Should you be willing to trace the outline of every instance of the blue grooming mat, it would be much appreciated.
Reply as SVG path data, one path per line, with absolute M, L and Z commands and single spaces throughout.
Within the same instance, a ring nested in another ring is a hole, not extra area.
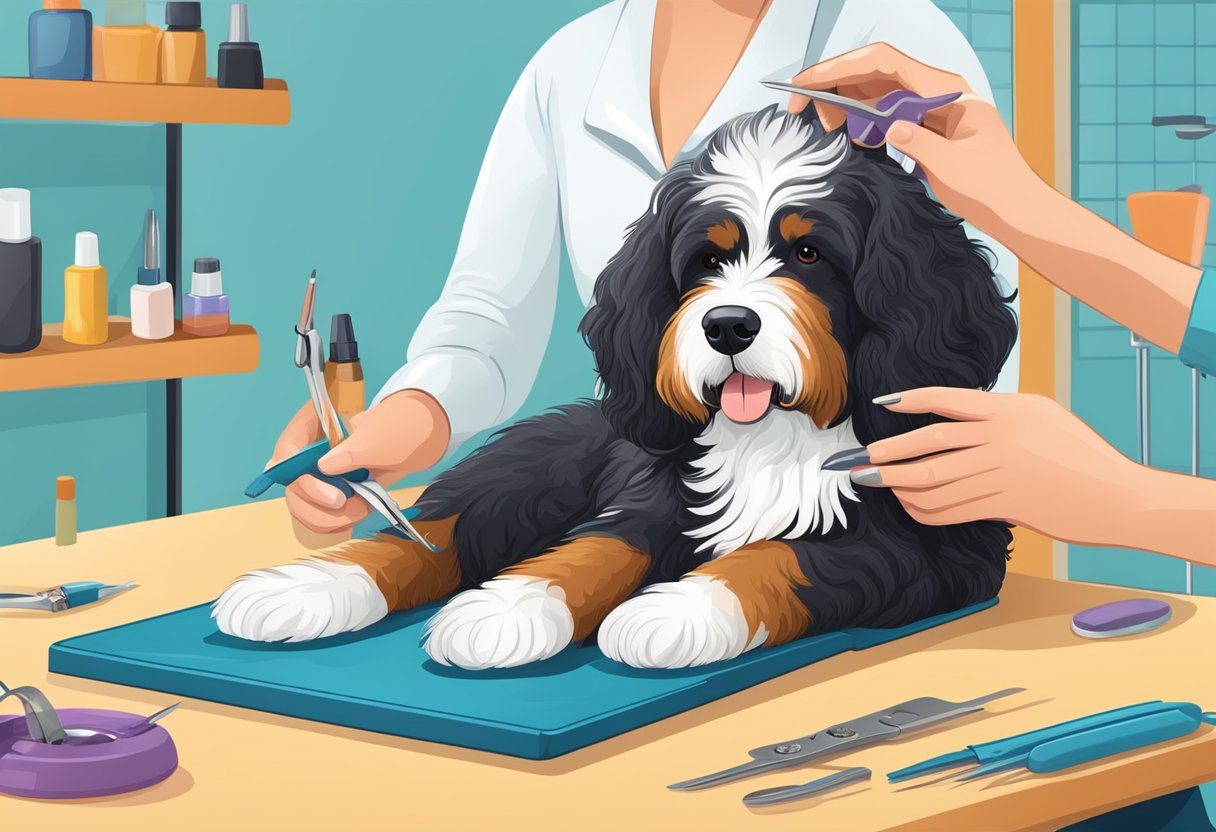
M 836 654 L 882 644 L 982 610 L 997 603 L 993 600 L 895 629 L 852 629 L 808 638 L 770 649 L 760 648 L 731 661 L 687 670 L 637 670 L 607 659 L 595 646 L 569 648 L 550 660 L 520 668 L 471 672 L 432 663 L 419 645 L 423 627 L 436 605 L 395 614 L 360 632 L 299 644 L 250 643 L 218 632 L 207 604 L 54 643 L 50 649 L 50 671 L 388 734 L 535 759 L 551 758 L 704 704 Z

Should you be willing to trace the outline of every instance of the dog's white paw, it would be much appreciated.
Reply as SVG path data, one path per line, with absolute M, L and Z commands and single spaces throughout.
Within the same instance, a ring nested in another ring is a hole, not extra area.
M 598 642 L 603 653 L 611 659 L 639 668 L 677 668 L 698 666 L 733 658 L 763 643 L 767 635 L 762 626 L 750 641 L 748 635 L 749 626 L 738 598 L 721 582 L 709 577 L 693 576 L 674 582 L 656 584 L 645 588 L 642 594 L 625 602 L 610 612 L 599 629 Z
M 293 642 L 310 640 L 362 629 L 383 618 L 388 612 L 386 601 L 373 580 L 362 568 L 353 564 L 311 559 L 291 564 L 249 572 L 237 578 L 212 605 L 212 616 L 223 633 L 248 640 L 268 642 Z
M 514 667 L 548 658 L 563 650 L 573 638 L 574 622 L 561 589 L 544 580 L 513 576 L 496 578 L 482 584 L 481 588 L 466 591 L 454 597 L 428 622 L 423 639 L 423 647 L 435 662 L 471 670 Z

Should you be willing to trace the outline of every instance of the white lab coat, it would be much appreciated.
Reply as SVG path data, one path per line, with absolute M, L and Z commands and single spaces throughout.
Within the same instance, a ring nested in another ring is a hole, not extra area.
M 407 363 L 389 379 L 374 401 L 406 388 L 424 390 L 440 403 L 450 419 L 453 447 L 481 430 L 501 424 L 514 415 L 531 389 L 553 326 L 559 269 L 559 245 L 564 242 L 580 298 L 588 304 L 596 277 L 622 243 L 626 227 L 646 211 L 653 187 L 666 170 L 654 131 L 649 100 L 652 32 L 656 0 L 616 0 L 570 23 L 550 38 L 530 61 L 509 96 L 490 141 L 470 203 L 453 265 L 440 299 L 428 310 L 410 342 Z M 887 41 L 910 56 L 963 75 L 977 94 L 991 101 L 991 91 L 979 61 L 962 35 L 930 0 L 773 0 L 742 56 L 709 110 L 681 150 L 679 159 L 697 153 L 713 130 L 729 118 L 789 100 L 787 95 L 761 87 L 761 79 L 787 79 L 809 64 L 873 42 Z M 1004 286 L 1016 287 L 1016 260 L 1002 247 L 969 228 L 997 254 Z M 1018 353 L 1015 348 L 998 388 L 1016 390 Z

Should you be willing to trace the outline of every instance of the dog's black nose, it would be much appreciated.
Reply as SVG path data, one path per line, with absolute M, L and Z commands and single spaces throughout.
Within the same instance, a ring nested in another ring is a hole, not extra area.
M 703 318 L 702 324 L 708 343 L 717 351 L 725 355 L 731 356 L 741 353 L 753 342 L 761 328 L 761 320 L 754 310 L 740 306 L 719 306 L 708 311 Z

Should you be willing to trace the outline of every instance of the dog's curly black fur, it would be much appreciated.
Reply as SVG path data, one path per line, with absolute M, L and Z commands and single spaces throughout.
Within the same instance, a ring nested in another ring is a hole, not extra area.
M 688 534 L 695 520 L 689 509 L 705 499 L 685 486 L 690 464 L 704 449 L 694 441 L 707 427 L 671 409 L 655 388 L 661 340 L 691 286 L 682 273 L 690 228 L 707 208 L 697 197 L 727 141 L 791 116 L 770 109 L 724 125 L 701 155 L 672 169 L 657 188 L 651 208 L 632 228 L 623 247 L 602 272 L 581 331 L 594 354 L 603 392 L 601 400 L 576 403 L 513 425 L 430 484 L 418 505 L 426 518 L 460 516 L 454 534 L 465 586 L 476 586 L 506 567 L 572 538 L 593 535 L 617 537 L 651 557 L 649 583 L 676 579 L 709 558 Z M 817 244 L 847 287 L 831 307 L 833 336 L 841 345 L 847 370 L 847 399 L 832 424 L 850 420 L 857 440 L 865 444 L 929 424 L 936 417 L 895 413 L 871 402 L 877 396 L 928 385 L 990 389 L 1016 340 L 1016 319 L 998 289 L 986 251 L 967 237 L 961 222 L 929 197 L 924 186 L 881 152 L 868 152 L 844 143 L 841 160 L 826 177 L 831 192 L 795 206 L 814 225 Z M 1002 584 L 1012 534 L 1006 524 L 993 521 L 932 528 L 915 523 L 886 489 L 861 488 L 856 503 L 847 503 L 845 523 L 788 540 L 810 585 L 798 589 L 816 633 L 851 626 L 891 627 L 991 598 Z M 815 143 L 833 139 L 815 125 Z

